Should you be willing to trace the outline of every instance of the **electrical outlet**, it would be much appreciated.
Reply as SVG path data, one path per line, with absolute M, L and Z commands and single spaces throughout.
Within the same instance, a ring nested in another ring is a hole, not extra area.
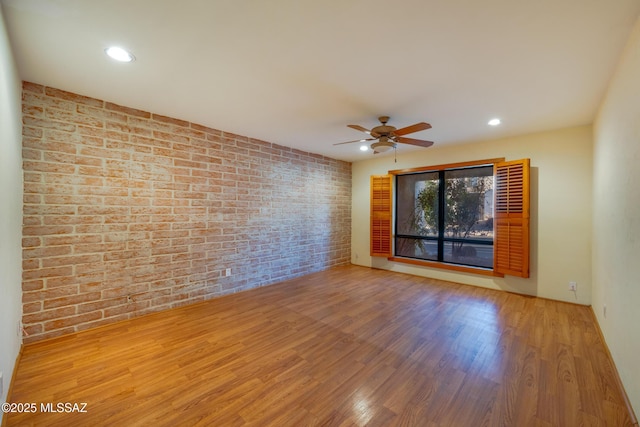
M 225 271 L 225 276 L 231 276 L 231 268 L 227 268 Z
M 570 283 L 569 281 L 569 290 L 575 292 L 577 291 L 577 282 L 575 282 L 571 281 Z
M 16 331 L 17 337 L 21 339 L 23 335 L 23 328 L 20 320 L 18 320 L 17 323 L 17 327 Z
M 605 319 L 607 315 L 607 307 L 605 303 L 603 306 L 603 315 Z

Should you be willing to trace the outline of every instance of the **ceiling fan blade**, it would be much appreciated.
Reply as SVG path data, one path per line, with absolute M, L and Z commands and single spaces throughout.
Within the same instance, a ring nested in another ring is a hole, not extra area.
M 414 145 L 427 148 L 431 146 L 435 143 L 433 141 L 429 141 L 411 138 L 401 137 L 396 137 L 395 140 L 396 142 Z
M 367 139 L 361 139 L 350 141 L 338 143 L 333 144 L 334 146 L 339 145 L 347 144 L 357 142 L 361 142 L 372 141 L 376 139 L 377 138 L 369 138 Z
M 351 125 L 346 125 L 349 127 L 353 129 L 358 130 L 364 132 L 368 134 L 370 134 L 370 130 L 367 129 L 363 127 L 358 125 L 354 125 L 350 124 Z
M 374 138 L 378 138 L 380 135 L 359 125 L 346 125 L 349 127 L 356 130 L 361 131 L 370 135 L 374 137 Z
M 398 136 L 404 135 L 420 131 L 430 129 L 432 126 L 428 123 L 422 122 L 396 130 L 395 129 L 394 133 L 397 137 Z

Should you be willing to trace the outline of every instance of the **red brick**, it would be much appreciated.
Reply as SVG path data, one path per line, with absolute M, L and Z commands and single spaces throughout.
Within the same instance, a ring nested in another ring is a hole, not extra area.
M 44 280 L 42 279 L 39 279 L 35 280 L 28 280 L 23 281 L 22 286 L 22 290 L 25 291 L 23 292 L 40 290 L 44 288 Z
M 127 123 L 127 115 L 117 112 L 94 107 L 80 104 L 76 108 L 76 112 L 81 115 L 86 115 L 96 119 L 114 122 Z
M 152 115 L 153 120 L 158 121 L 164 123 L 171 124 L 183 127 L 189 127 L 189 122 L 169 117 L 156 114 Z
M 39 226 L 31 227 L 22 227 L 22 236 L 49 236 L 55 234 L 68 234 L 73 231 L 73 227 L 69 226 L 64 226 L 60 226 L 52 227 Z
M 45 289 L 34 291 L 23 291 L 23 302 L 46 301 L 55 298 L 66 297 L 78 294 L 78 285 L 72 285 L 62 286 L 58 287 L 49 289 L 49 286 Z M 45 309 L 48 307 L 44 307 Z
M 23 197 L 23 202 L 25 206 L 25 207 L 29 205 L 40 205 L 42 200 L 42 196 L 38 195 L 24 194 Z
M 23 126 L 23 130 L 22 134 L 24 138 L 23 139 L 23 145 L 25 144 L 25 140 L 29 139 L 32 140 L 40 140 L 42 137 L 44 133 L 43 129 L 26 126 Z
M 64 164 L 48 162 L 30 161 L 23 161 L 23 169 L 30 171 L 37 171 L 55 173 L 62 173 L 71 174 L 75 172 L 75 166 L 72 164 Z
M 22 84 L 23 91 L 27 92 L 40 93 L 44 93 L 44 86 L 39 84 L 23 81 Z
M 91 125 L 77 124 L 77 130 L 78 134 L 85 142 L 85 145 L 93 145 L 99 147 L 104 145 L 100 141 L 105 139 L 109 139 L 119 141 L 129 141 L 129 134 L 107 130 L 102 127 L 90 126 Z M 90 144 L 86 142 L 91 142 L 95 140 L 95 144 Z
M 80 95 L 49 87 L 45 87 L 45 95 L 52 97 L 72 101 L 79 104 L 90 105 L 98 107 L 102 107 L 104 103 L 103 101 L 96 99 Z
M 44 108 L 33 105 L 23 105 L 22 109 L 22 113 L 26 116 L 42 117 L 44 114 Z
M 44 268 L 36 270 L 23 271 L 22 278 L 27 281 L 34 279 L 39 279 L 51 277 L 66 276 L 70 276 L 73 272 L 73 268 L 70 266 L 66 266 L 64 267 Z
M 61 286 L 75 285 L 79 285 L 79 293 L 88 293 L 96 290 L 94 286 L 98 283 L 102 283 L 105 279 L 105 273 L 102 271 L 97 271 L 95 272 L 81 274 L 77 273 L 72 276 L 65 277 L 51 278 L 46 278 L 46 285 L 48 289 Z
M 40 302 L 33 302 L 29 303 L 23 304 L 23 313 L 26 314 L 37 312 L 40 312 L 42 309 L 42 303 Z
M 38 118 L 34 117 L 24 116 L 23 119 L 23 124 L 26 126 L 37 127 L 45 129 L 53 129 L 68 132 L 72 132 L 76 130 L 76 125 L 72 123 L 69 123 L 57 121 L 53 121 L 46 118 Z
M 103 204 L 103 197 L 92 196 L 88 195 L 44 195 L 44 201 L 46 204 L 67 205 L 84 205 Z M 58 233 L 52 232 L 46 234 L 60 234 Z
M 23 238 L 22 240 L 22 244 L 23 248 L 31 248 L 40 246 L 43 240 L 39 237 L 29 237 L 27 238 Z
M 127 303 L 127 297 L 121 297 L 120 298 L 108 299 L 103 299 L 96 302 L 92 302 L 80 304 L 77 306 L 78 314 L 100 310 L 110 307 L 125 304 Z
M 104 120 L 95 118 L 90 116 L 75 114 L 72 112 L 67 111 L 53 108 L 47 108 L 45 112 L 45 116 L 49 119 L 56 121 L 64 122 L 69 123 L 76 125 L 83 125 L 96 128 L 100 128 L 104 127 Z
M 24 261 L 23 259 L 22 266 L 23 270 L 32 270 L 39 269 L 40 267 L 40 260 L 38 259 L 33 259 L 29 260 L 25 259 Z
M 45 321 L 62 317 L 70 316 L 76 314 L 76 307 L 64 307 L 56 309 L 41 311 L 22 316 L 24 324 L 39 323 Z M 22 306 L 26 306 L 33 303 L 29 303 Z
M 181 143 L 185 144 L 189 143 L 190 137 L 178 135 L 174 133 L 165 132 L 157 130 L 153 132 L 153 137 L 157 139 L 169 141 L 176 143 Z
M 98 300 L 101 297 L 100 292 L 91 292 L 93 293 L 88 293 L 45 300 L 44 303 L 44 308 L 46 309 L 58 307 L 70 306 L 74 306 L 81 303 L 85 302 Z
M 55 267 L 69 265 L 74 265 L 92 263 L 97 263 L 102 261 L 102 255 L 75 255 L 77 256 L 62 257 L 46 258 L 42 260 L 42 268 Z
M 27 316 L 24 329 L 33 334 L 23 340 L 30 342 L 202 300 L 206 297 L 260 286 L 309 271 L 349 262 L 351 181 L 350 164 L 211 128 L 25 82 L 23 94 L 24 230 L 24 309 Z M 319 226 L 294 240 L 292 231 L 308 229 L 304 219 L 312 216 Z M 317 205 L 334 205 L 327 217 L 317 217 Z M 293 251 L 306 259 L 294 264 L 283 260 Z M 223 268 L 233 268 L 233 278 L 221 278 Z M 318 240 L 329 242 L 327 247 L 313 243 Z M 319 188 L 310 194 L 306 188 Z
M 92 312 L 83 314 L 69 317 L 59 318 L 50 321 L 44 322 L 44 327 L 45 331 L 59 330 L 63 328 L 80 324 L 94 320 L 100 319 L 103 317 L 101 312 Z
M 123 113 L 127 115 L 150 119 L 151 114 L 148 112 L 114 104 L 106 101 L 105 106 L 107 110 Z

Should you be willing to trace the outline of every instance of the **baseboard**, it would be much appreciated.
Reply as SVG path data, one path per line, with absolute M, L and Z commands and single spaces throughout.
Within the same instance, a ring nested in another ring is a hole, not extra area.
M 626 407 L 633 426 L 638 426 L 638 421 L 628 397 L 613 358 L 607 344 L 597 318 L 593 310 L 593 306 L 591 306 L 591 313 L 599 335 L 602 342 L 604 346 L 607 356 L 611 362 L 613 373 L 614 378 L 623 398 Z
M 23 352 L 23 344 L 21 344 L 20 349 L 15 362 L 12 375 L 9 384 L 7 391 L 7 402 L 10 402 L 10 398 L 12 394 L 12 388 L 15 381 L 15 377 L 18 370 L 19 363 L 20 363 Z M 3 411 L 0 427 L 6 427 L 6 415 Z

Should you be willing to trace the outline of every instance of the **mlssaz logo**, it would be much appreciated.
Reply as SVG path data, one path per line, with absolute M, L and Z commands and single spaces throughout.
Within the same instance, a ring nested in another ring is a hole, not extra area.
M 59 413 L 87 413 L 87 403 L 77 403 L 65 402 L 53 403 L 40 403 L 40 412 Z

